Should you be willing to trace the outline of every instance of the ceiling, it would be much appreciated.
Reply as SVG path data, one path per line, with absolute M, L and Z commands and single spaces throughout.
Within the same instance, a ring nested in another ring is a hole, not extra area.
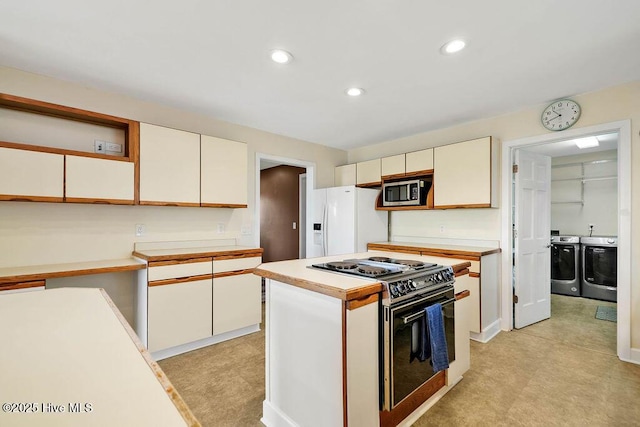
M 615 132 L 595 136 L 600 144 L 596 147 L 586 148 L 580 149 L 575 143 L 575 139 L 571 139 L 534 146 L 529 146 L 524 149 L 527 151 L 545 155 L 552 157 L 559 157 L 591 153 L 596 152 L 612 150 L 617 150 L 619 138 L 619 134 Z
M 324 145 L 347 149 L 497 115 L 626 82 L 640 80 L 640 46 L 640 1 L 539 0 L 531 2 L 500 0 L 441 2 L 426 0 L 329 0 L 309 2 L 291 0 L 183 1 L 115 0 L 96 2 L 77 0 L 0 1 L 0 64 L 213 116 L 231 122 Z M 468 47 L 456 55 L 444 56 L 438 51 L 443 44 L 456 36 L 466 39 Z M 270 49 L 281 48 L 293 53 L 294 60 L 285 66 L 269 60 Z M 346 97 L 345 89 L 352 86 L 364 88 L 366 94 L 357 98 Z

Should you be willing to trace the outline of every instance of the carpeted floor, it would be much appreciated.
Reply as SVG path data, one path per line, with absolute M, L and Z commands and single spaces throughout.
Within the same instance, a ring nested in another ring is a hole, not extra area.
M 595 319 L 596 307 L 614 304 L 580 298 L 552 295 L 552 315 L 550 319 L 520 330 L 501 333 L 487 344 L 471 342 L 471 368 L 461 382 L 414 424 L 418 427 L 431 426 L 635 426 L 640 425 L 640 366 L 622 362 L 615 356 L 616 323 Z M 262 426 L 260 420 L 264 395 L 264 332 L 254 334 L 161 361 L 160 365 L 203 426 Z

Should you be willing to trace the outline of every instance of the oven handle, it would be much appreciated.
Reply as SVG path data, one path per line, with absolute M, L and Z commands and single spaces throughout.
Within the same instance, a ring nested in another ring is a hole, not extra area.
M 426 311 L 422 310 L 418 312 L 410 315 L 404 316 L 402 318 L 403 323 L 406 324 L 411 322 L 425 315 L 425 312 Z M 447 305 L 456 301 L 455 297 L 444 301 L 440 303 L 442 306 Z

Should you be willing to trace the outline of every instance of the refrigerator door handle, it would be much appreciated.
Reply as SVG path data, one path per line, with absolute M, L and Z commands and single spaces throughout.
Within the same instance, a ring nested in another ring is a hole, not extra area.
M 324 226 L 322 244 L 323 257 L 328 255 L 328 248 L 327 244 L 328 234 L 328 207 L 326 203 L 325 204 L 323 210 L 323 220 L 322 222 Z

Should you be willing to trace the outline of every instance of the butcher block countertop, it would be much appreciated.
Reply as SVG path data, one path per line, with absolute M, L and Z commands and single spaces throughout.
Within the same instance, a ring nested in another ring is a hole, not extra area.
M 341 299 L 347 301 L 360 299 L 383 290 L 382 284 L 375 279 L 347 275 L 308 267 L 314 264 L 376 256 L 418 260 L 451 266 L 456 274 L 465 274 L 471 263 L 466 261 L 456 261 L 449 258 L 398 253 L 386 251 L 371 251 L 367 252 L 316 258 L 282 261 L 262 264 L 254 270 L 254 274 L 284 283 Z
M 195 247 L 173 248 L 149 249 L 137 249 L 133 252 L 133 256 L 146 260 L 150 262 L 156 261 L 174 260 L 213 257 L 242 257 L 247 256 L 258 257 L 262 256 L 263 249 L 254 247 L 231 245 L 226 246 L 215 246 Z
M 145 263 L 133 258 L 126 258 L 122 259 L 102 260 L 94 261 L 56 264 L 10 267 L 0 268 L 0 285 L 11 283 L 44 280 L 52 278 L 78 276 L 92 274 L 97 274 L 128 271 L 138 270 L 146 268 Z
M 116 426 L 180 426 L 200 425 L 160 368 L 151 358 L 123 317 L 103 290 L 91 289 L 64 288 L 0 295 L 0 342 L 4 343 L 0 356 L 0 376 L 2 383 L 0 394 L 3 409 L 0 413 L 0 425 L 25 426 L 82 426 L 93 425 Z
M 407 252 L 420 252 L 424 255 L 443 256 L 443 257 L 460 258 L 470 257 L 478 260 L 482 256 L 501 252 L 500 247 L 491 247 L 471 246 L 427 243 L 411 242 L 374 242 L 368 244 L 368 250 L 381 250 Z

